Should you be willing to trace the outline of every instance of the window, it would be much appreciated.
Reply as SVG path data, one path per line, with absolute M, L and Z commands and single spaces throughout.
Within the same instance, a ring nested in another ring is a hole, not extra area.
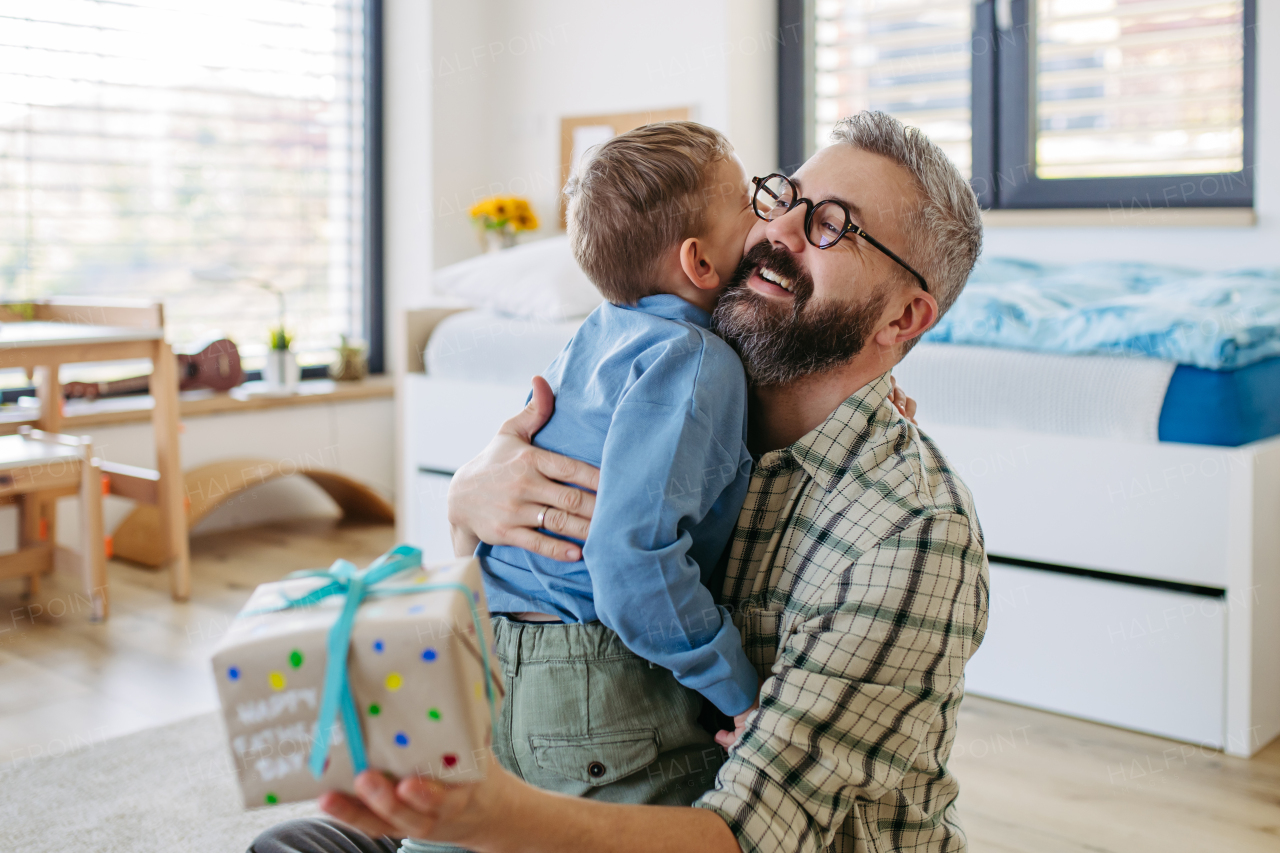
M 328 361 L 340 334 L 364 338 L 381 327 L 375 211 L 379 198 L 376 154 L 377 76 L 377 4 L 370 0 L 0 0 L 0 298 L 18 300 L 67 295 L 144 297 L 164 301 L 169 340 L 181 346 L 221 333 L 237 341 L 249 368 L 259 365 L 278 306 L 276 295 L 236 276 L 265 279 L 285 294 L 286 321 L 303 364 Z
M 972 0 L 919 0 L 891 3 L 821 2 L 815 3 L 814 40 L 814 111 L 816 148 L 828 144 L 832 127 L 839 118 L 867 109 L 885 112 L 924 130 L 968 176 L 971 170 L 971 73 L 970 46 Z
M 1252 205 L 1254 0 L 780 0 L 780 20 L 805 34 L 784 46 L 780 55 L 780 147 L 785 165 L 793 166 L 826 143 L 835 120 L 863 109 L 883 110 L 927 132 L 972 181 L 985 208 L 1248 206 Z

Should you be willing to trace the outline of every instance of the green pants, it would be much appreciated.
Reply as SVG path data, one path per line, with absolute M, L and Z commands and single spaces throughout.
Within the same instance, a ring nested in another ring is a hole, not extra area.
M 680 685 L 669 671 L 651 664 L 627 649 L 615 633 L 601 624 L 525 623 L 494 615 L 492 623 L 505 694 L 498 721 L 494 751 L 503 767 L 535 786 L 560 793 L 619 803 L 689 805 L 712 786 L 725 754 L 697 721 L 703 700 L 701 695 Z M 458 848 L 405 839 L 401 853 L 466 853 Z
M 506 695 L 501 707 L 495 752 L 504 767 L 533 785 L 560 793 L 622 803 L 689 805 L 712 786 L 724 754 L 697 720 L 703 701 L 701 695 L 680 685 L 669 671 L 648 662 L 627 649 L 615 633 L 601 624 L 521 623 L 496 615 L 492 621 Z

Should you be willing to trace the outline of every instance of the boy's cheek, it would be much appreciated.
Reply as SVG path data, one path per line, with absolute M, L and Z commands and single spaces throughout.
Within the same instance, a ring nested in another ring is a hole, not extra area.
M 749 218 L 741 220 L 729 243 L 729 253 L 727 269 L 727 276 L 734 272 L 744 256 L 756 219 L 753 212 Z

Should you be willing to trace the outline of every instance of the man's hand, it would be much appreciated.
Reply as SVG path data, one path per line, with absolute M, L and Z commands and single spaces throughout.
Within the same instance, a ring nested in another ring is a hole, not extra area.
M 905 417 L 912 423 L 918 426 L 915 417 L 917 406 L 916 401 L 908 396 L 897 384 L 895 378 L 890 375 L 892 391 L 890 397 L 891 402 L 899 411 Z
M 486 779 L 477 783 L 450 786 L 425 777 L 410 777 L 397 782 L 378 771 L 368 770 L 357 776 L 355 782 L 356 796 L 335 792 L 325 793 L 319 800 L 320 808 L 332 816 L 359 829 L 374 838 L 388 836 L 399 839 L 409 837 L 458 844 L 464 843 L 491 819 L 504 782 L 516 781 L 492 759 Z
M 531 445 L 532 438 L 547 422 L 554 411 L 555 397 L 544 378 L 534 377 L 532 400 L 523 411 L 503 424 L 498 433 L 481 454 L 458 470 L 451 482 L 448 494 L 448 514 L 455 552 L 461 557 L 472 553 L 479 542 L 518 547 L 561 561 L 574 561 L 582 558 L 579 546 L 539 532 L 538 528 L 582 540 L 587 537 L 599 479 L 599 470 L 587 464 Z
M 374 837 L 415 838 L 455 845 L 483 853 L 590 853 L 606 849 L 626 853 L 742 853 L 736 838 L 722 818 L 708 810 L 684 807 L 612 804 L 556 794 L 537 789 L 507 772 L 492 759 L 484 781 L 461 785 L 447 785 L 421 776 L 395 781 L 374 770 L 366 771 L 355 778 L 356 797 L 331 791 L 319 799 L 320 809 Z

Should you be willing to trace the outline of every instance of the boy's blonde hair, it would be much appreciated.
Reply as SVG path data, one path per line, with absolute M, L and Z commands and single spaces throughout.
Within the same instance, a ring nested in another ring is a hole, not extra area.
M 731 157 L 734 149 L 720 132 L 692 121 L 672 121 L 646 125 L 603 142 L 587 165 L 565 185 L 566 221 L 571 248 L 580 266 L 606 298 L 616 304 L 634 304 L 639 298 L 656 293 L 663 254 L 689 237 L 703 234 L 704 212 L 711 202 L 714 164 Z

